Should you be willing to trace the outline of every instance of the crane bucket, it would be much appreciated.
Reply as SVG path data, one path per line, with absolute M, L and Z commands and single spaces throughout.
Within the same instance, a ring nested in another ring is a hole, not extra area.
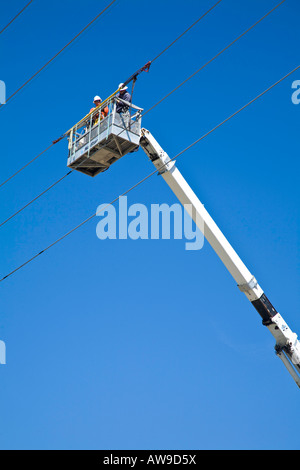
M 120 97 L 115 96 L 104 102 L 77 124 L 68 132 L 69 146 L 69 152 L 67 166 L 72 169 L 76 170 L 93 177 L 101 172 L 105 171 L 115 162 L 127 154 L 137 149 L 139 145 L 141 130 L 141 117 L 142 109 L 128 102 L 123 101 Z M 124 105 L 128 112 L 117 112 L 117 103 L 119 101 Z M 108 108 L 108 114 L 104 116 L 103 111 Z

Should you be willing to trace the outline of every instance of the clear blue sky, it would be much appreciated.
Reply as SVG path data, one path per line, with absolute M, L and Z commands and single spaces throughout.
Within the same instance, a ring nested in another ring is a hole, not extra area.
M 7 364 L 0 367 L 0 397 L 1 409 L 0 448 L 9 449 L 299 449 L 299 390 L 274 352 L 274 340 L 207 242 L 201 251 L 185 251 L 184 240 L 98 240 L 95 219 L 0 285 L 1 299 L 0 339 L 7 344 Z M 299 107 L 291 103 L 292 82 L 300 77 L 299 71 L 179 158 L 176 164 L 290 327 L 300 334 L 299 297 Z M 1 133 L 1 181 L 40 152 L 89 111 L 95 93 L 105 97 L 115 90 L 119 84 L 163 49 L 214 3 L 208 0 L 119 0 L 112 9 L 0 111 Z M 299 64 L 299 1 L 288 0 L 268 18 L 144 118 L 143 125 L 152 132 L 171 158 Z M 93 179 L 76 172 L 1 229 L 1 278 L 96 211 L 98 205 L 111 200 L 154 170 L 142 150 L 119 161 L 106 173 Z M 103 9 L 109 1 L 37 0 L 0 37 L 0 79 L 6 81 L 8 97 Z M 154 63 L 149 74 L 142 74 L 137 84 L 133 102 L 147 110 L 279 2 L 275 0 L 223 0 L 219 6 Z M 67 141 L 62 141 L 0 190 L 2 221 L 66 173 Z M 176 199 L 162 179 L 154 176 L 129 195 L 128 204 L 175 203 Z M 24 6 L 26 0 L 16 0 L 2 4 L 0 29 Z

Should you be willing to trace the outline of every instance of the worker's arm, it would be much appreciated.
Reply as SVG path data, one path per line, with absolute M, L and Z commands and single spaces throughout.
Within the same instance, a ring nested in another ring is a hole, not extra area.
M 109 112 L 109 108 L 107 107 L 105 107 L 101 112 L 101 113 L 105 118 L 107 116 Z

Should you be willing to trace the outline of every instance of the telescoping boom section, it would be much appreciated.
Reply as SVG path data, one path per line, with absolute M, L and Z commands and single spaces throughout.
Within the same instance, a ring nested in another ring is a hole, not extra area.
M 105 101 L 91 113 L 85 117 L 68 132 L 69 146 L 69 150 L 67 166 L 72 169 L 93 177 L 101 172 L 105 171 L 115 162 L 125 155 L 138 149 L 141 129 L 141 117 L 142 109 L 114 95 L 113 97 Z M 121 102 L 126 112 L 117 112 L 117 103 Z
M 241 292 L 243 292 L 261 316 L 263 325 L 267 327 L 276 340 L 275 351 L 278 356 L 283 362 L 299 387 L 300 387 L 300 343 L 297 337 L 297 334 L 292 332 L 283 318 L 272 305 L 255 278 L 247 268 L 223 234 L 196 195 L 190 187 L 177 168 L 174 161 L 163 150 L 148 130 L 142 128 L 141 133 L 140 147 L 141 146 L 160 174 L 185 208 L 196 224 L 226 267 L 236 282 Z
M 240 291 L 244 293 L 262 318 L 262 322 L 269 330 L 275 339 L 275 351 L 300 388 L 300 343 L 296 334 L 289 327 L 283 318 L 273 306 L 256 280 L 235 251 L 177 168 L 174 162 L 160 146 L 149 131 L 141 128 L 141 115 L 142 109 L 127 102 L 123 102 L 129 110 L 123 114 L 117 112 L 116 103 L 120 98 L 112 96 L 68 131 L 69 139 L 69 149 L 68 166 L 87 175 L 94 176 L 108 169 L 115 162 L 125 155 L 141 147 L 154 165 L 156 169 L 185 208 L 221 260 L 236 282 Z M 107 106 L 109 112 L 101 113 Z

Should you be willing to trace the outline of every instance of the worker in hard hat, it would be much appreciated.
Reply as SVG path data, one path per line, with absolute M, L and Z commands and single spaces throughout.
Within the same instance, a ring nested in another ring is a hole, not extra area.
M 125 127 L 128 127 L 130 123 L 130 113 L 129 106 L 121 101 L 117 99 L 120 98 L 125 101 L 131 104 L 132 98 L 130 94 L 127 90 L 128 90 L 128 88 L 124 83 L 120 83 L 119 86 L 119 92 L 116 96 L 117 100 L 116 108 L 116 112 L 119 113 Z
M 91 107 L 90 113 L 95 110 L 95 109 L 101 105 L 102 101 L 101 97 L 97 95 L 97 96 L 94 97 L 94 105 L 95 105 L 92 109 Z M 107 115 L 108 115 L 109 111 L 108 107 L 103 107 L 105 108 L 101 109 L 101 115 L 100 120 L 104 119 Z M 98 123 L 99 119 L 99 113 L 97 113 L 93 116 L 92 120 L 92 124 L 94 125 Z
M 129 88 L 122 83 L 120 83 L 119 86 L 119 92 L 117 95 L 117 99 L 118 97 L 121 98 L 123 100 L 129 102 L 127 103 L 131 103 L 131 96 L 127 90 Z M 120 101 L 117 101 L 116 112 L 119 113 L 124 113 L 128 111 L 129 111 L 129 107 L 125 104 Z

